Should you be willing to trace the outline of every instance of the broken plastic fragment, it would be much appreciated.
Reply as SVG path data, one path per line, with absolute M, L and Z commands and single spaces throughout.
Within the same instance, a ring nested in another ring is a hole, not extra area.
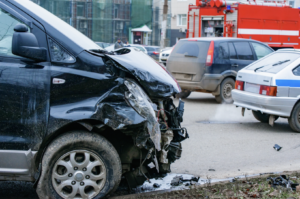
M 147 120 L 147 128 L 150 135 L 150 137 L 154 144 L 156 149 L 159 151 L 161 150 L 160 142 L 161 140 L 161 132 L 159 126 L 159 124 L 156 119 L 155 112 L 153 108 L 152 103 L 148 96 L 145 93 L 140 86 L 134 82 L 127 79 L 124 83 L 128 89 L 125 94 L 125 98 L 134 109 L 143 117 Z
M 276 151 L 280 151 L 282 147 L 277 144 L 276 143 L 273 147 Z

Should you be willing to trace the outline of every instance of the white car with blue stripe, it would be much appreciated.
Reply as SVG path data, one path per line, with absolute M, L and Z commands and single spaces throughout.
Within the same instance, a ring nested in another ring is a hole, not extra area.
M 235 105 L 242 108 L 242 114 L 243 116 L 246 109 L 252 110 L 254 117 L 258 120 L 262 122 L 268 123 L 273 126 L 275 120 L 279 117 L 287 118 L 292 129 L 300 133 L 300 50 L 290 49 L 283 49 L 274 52 L 251 64 L 239 71 L 237 75 L 235 88 L 232 92 L 232 95 Z

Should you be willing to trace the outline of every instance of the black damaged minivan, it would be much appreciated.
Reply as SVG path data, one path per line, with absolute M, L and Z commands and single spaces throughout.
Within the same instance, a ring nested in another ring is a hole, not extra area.
M 124 48 L 108 53 L 88 38 L 66 23 L 29 0 L 0 0 L 0 181 L 14 180 L 35 182 L 35 187 L 40 198 L 101 198 L 113 192 L 118 186 L 123 175 L 131 189 L 142 184 L 147 178 L 162 176 L 170 171 L 170 164 L 181 157 L 181 142 L 188 137 L 186 129 L 181 127 L 184 108 L 184 103 L 180 100 L 177 108 L 171 98 L 181 91 L 176 81 L 166 70 L 147 55 L 134 48 Z M 149 168 L 150 163 L 155 164 L 153 168 Z

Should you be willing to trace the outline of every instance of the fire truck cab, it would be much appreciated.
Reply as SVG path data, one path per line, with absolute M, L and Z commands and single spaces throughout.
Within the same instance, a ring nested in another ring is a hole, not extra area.
M 299 16 L 300 9 L 291 8 L 287 3 L 266 3 L 262 1 L 229 1 L 221 0 L 201 1 L 197 0 L 195 5 L 189 5 L 188 16 L 188 25 L 187 38 L 200 37 L 233 37 L 258 40 L 266 44 L 275 49 L 282 48 L 299 48 Z

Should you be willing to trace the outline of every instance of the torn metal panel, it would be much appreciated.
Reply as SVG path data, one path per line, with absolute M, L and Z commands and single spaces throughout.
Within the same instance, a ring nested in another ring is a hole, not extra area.
M 105 55 L 112 59 L 125 68 L 132 74 L 134 75 L 150 97 L 151 98 L 162 98 L 169 97 L 180 92 L 181 90 L 175 79 L 158 63 L 150 57 L 142 52 L 134 50 L 134 48 L 126 52 L 126 54 L 118 55 L 118 50 L 116 55 Z

